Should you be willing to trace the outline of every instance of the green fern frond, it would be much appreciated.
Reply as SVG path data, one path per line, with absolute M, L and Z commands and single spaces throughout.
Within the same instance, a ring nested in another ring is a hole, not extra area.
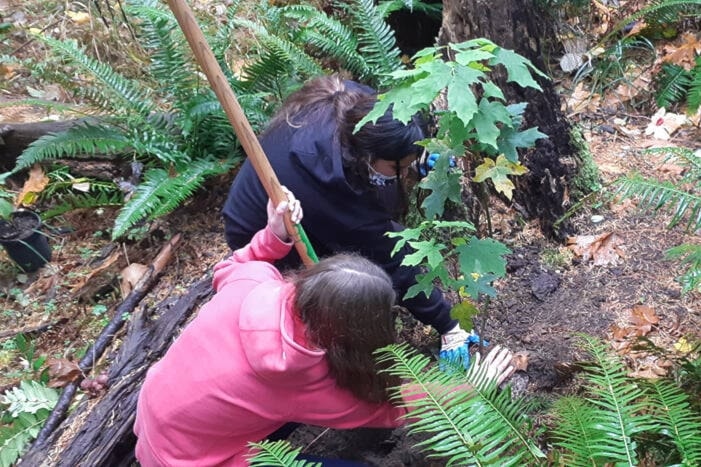
M 545 456 L 526 435 L 526 424 L 523 417 L 525 402 L 511 400 L 510 391 L 498 391 L 495 382 L 489 380 L 485 367 L 474 365 L 464 378 L 456 377 L 455 373 L 443 372 L 425 356 L 418 354 L 405 344 L 388 346 L 377 351 L 377 362 L 387 367 L 388 373 L 410 381 L 400 389 L 405 400 L 402 404 L 410 409 L 410 433 L 428 433 L 431 437 L 417 445 L 422 448 L 430 451 L 429 457 L 444 457 L 448 465 L 481 465 L 498 463 L 502 465 L 521 465 L 541 459 Z
M 371 71 L 363 56 L 358 51 L 358 41 L 353 30 L 337 19 L 328 16 L 322 11 L 307 5 L 294 5 L 285 8 L 284 12 L 287 17 L 304 22 L 304 26 L 302 33 L 302 40 L 318 49 L 326 57 L 331 57 L 338 61 L 342 67 L 348 70 L 356 77 L 361 80 L 370 76 Z
M 11 424 L 0 427 L 0 466 L 14 466 L 16 461 L 23 453 L 30 443 L 38 434 L 42 426 L 50 414 L 50 410 L 40 410 L 35 413 L 21 413 L 15 418 Z
M 322 465 L 321 463 L 304 461 L 296 459 L 302 449 L 298 448 L 293 448 L 290 443 L 284 440 L 272 441 L 264 440 L 257 443 L 249 443 L 249 448 L 254 450 L 248 457 L 248 462 L 251 467 L 318 467 Z
M 161 89 L 176 97 L 171 102 L 177 108 L 181 108 L 188 100 L 198 85 L 198 80 L 194 60 L 190 56 L 186 41 L 182 32 L 170 10 L 157 3 L 150 5 L 146 2 L 139 4 L 130 3 L 126 12 L 141 19 L 140 30 L 141 44 L 151 52 L 149 69 L 154 78 L 159 82 Z
M 683 465 L 692 466 L 701 464 L 701 418 L 691 410 L 688 396 L 672 382 L 665 380 L 657 380 L 649 383 L 651 397 L 654 403 L 650 405 L 655 411 L 653 415 L 661 428 L 660 432 L 671 438 L 681 455 Z
M 669 108 L 672 104 L 683 101 L 687 94 L 691 81 L 691 74 L 681 66 L 672 64 L 665 63 L 662 67 L 658 80 L 655 99 L 658 107 L 664 107 Z
M 390 14 L 397 11 L 406 10 L 412 13 L 422 13 L 434 19 L 440 19 L 442 14 L 442 4 L 438 3 L 425 3 L 419 0 L 415 1 L 411 0 L 387 0 L 378 2 L 377 7 L 378 11 L 382 18 L 388 18 Z
M 624 27 L 632 22 L 645 19 L 649 22 L 655 22 L 664 24 L 673 23 L 678 19 L 679 12 L 683 11 L 688 12 L 698 11 L 701 6 L 701 0 L 654 0 L 648 5 L 617 23 L 609 32 L 606 36 L 599 41 L 601 43 L 607 43 L 610 39 L 621 31 Z
M 682 244 L 665 251 L 666 259 L 681 260 L 682 266 L 686 266 L 686 272 L 681 276 L 678 279 L 682 286 L 682 293 L 687 293 L 693 291 L 701 292 L 701 245 L 689 244 Z
M 36 381 L 30 380 L 20 382 L 20 386 L 9 389 L 3 393 L 0 403 L 8 406 L 7 410 L 12 417 L 17 417 L 22 413 L 36 413 L 40 410 L 52 410 L 58 400 L 58 392 L 54 389 L 46 386 Z
M 557 423 L 552 432 L 555 446 L 563 450 L 561 454 L 563 465 L 578 467 L 588 467 L 594 465 L 598 453 L 593 449 L 594 441 L 591 431 L 595 424 L 595 407 L 581 398 L 564 396 L 558 399 L 554 404 L 553 408 Z
M 394 32 L 383 19 L 374 4 L 373 0 L 356 0 L 352 2 L 335 1 L 335 5 L 339 8 L 344 10 L 351 16 L 351 26 L 358 36 L 359 52 L 365 59 L 369 66 L 375 79 L 370 84 L 377 86 L 381 85 L 382 81 L 392 72 L 402 68 L 401 53 L 397 47 Z
M 655 154 L 660 154 L 665 155 L 664 163 L 673 163 L 681 166 L 685 169 L 683 177 L 679 181 L 682 183 L 689 183 L 696 186 L 701 190 L 701 150 L 694 150 L 683 147 L 661 147 L 657 148 L 650 148 L 642 151 L 642 155 Z
M 77 158 L 87 155 L 103 155 L 118 154 L 126 151 L 130 148 L 131 141 L 118 129 L 107 125 L 90 123 L 87 122 L 70 128 L 64 132 L 47 134 L 32 142 L 18 158 L 16 164 L 15 171 L 30 167 L 35 163 L 58 158 Z
M 127 230 L 142 220 L 160 217 L 170 212 L 191 196 L 204 180 L 208 176 L 224 173 L 232 167 L 233 163 L 214 160 L 197 160 L 189 164 L 180 173 L 172 174 L 165 170 L 156 168 L 144 172 L 144 182 L 139 185 L 133 195 L 120 211 L 115 221 L 112 237 L 114 241 L 125 234 Z
M 635 197 L 639 199 L 642 207 L 651 208 L 655 211 L 671 206 L 672 219 L 669 224 L 670 228 L 687 219 L 686 225 L 688 229 L 695 230 L 701 228 L 701 195 L 685 191 L 670 181 L 660 181 L 643 177 L 637 173 L 620 178 L 616 183 L 618 185 L 617 192 L 622 198 Z
M 590 336 L 582 335 L 582 346 L 593 357 L 593 362 L 587 365 L 584 377 L 591 384 L 588 388 L 590 396 L 586 400 L 594 407 L 593 416 L 594 424 L 590 428 L 590 449 L 594 451 L 598 463 L 612 462 L 633 465 L 638 465 L 635 436 L 654 427 L 650 416 L 646 414 L 647 406 L 642 400 L 643 392 L 637 384 L 628 377 L 622 363 L 607 351 L 603 343 Z
M 691 113 L 696 113 L 701 105 L 701 56 L 697 56 L 694 67 L 691 71 L 691 81 L 689 85 L 687 103 L 688 101 L 689 111 Z
M 116 114 L 123 114 L 126 108 L 146 118 L 155 108 L 155 104 L 149 100 L 147 91 L 141 88 L 139 83 L 127 79 L 115 72 L 109 65 L 90 58 L 78 45 L 75 40 L 60 41 L 46 36 L 36 36 L 41 40 L 60 56 L 90 73 L 105 86 L 105 91 L 109 91 L 120 102 L 104 108 Z M 102 105 L 106 105 L 103 101 Z
M 108 207 L 121 207 L 123 204 L 123 196 L 119 193 L 98 192 L 94 194 L 81 194 L 61 195 L 58 201 L 54 200 L 54 204 L 48 209 L 42 212 L 42 218 L 46 220 L 66 213 L 78 209 L 92 209 Z
M 320 75 L 324 73 L 322 68 L 304 49 L 293 42 L 287 37 L 273 33 L 264 25 L 246 19 L 236 18 L 237 26 L 246 27 L 254 33 L 261 46 L 261 53 L 259 59 L 245 68 L 243 81 L 250 84 L 251 91 L 263 91 L 274 92 L 276 96 L 280 94 L 280 88 L 277 84 L 281 76 L 299 74 L 302 81 L 308 78 Z M 264 76 L 258 76 L 257 73 L 264 73 Z M 281 68 L 276 70 L 276 66 Z

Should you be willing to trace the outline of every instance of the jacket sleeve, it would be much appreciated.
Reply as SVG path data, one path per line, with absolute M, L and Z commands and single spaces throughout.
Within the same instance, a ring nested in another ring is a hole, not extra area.
M 214 268 L 213 286 L 216 293 L 225 285 L 233 281 L 243 279 L 261 282 L 268 279 L 280 279 L 282 274 L 270 263 L 283 257 L 289 253 L 292 247 L 293 242 L 284 242 L 275 235 L 270 228 L 267 226 L 256 233 L 247 245 L 237 250 L 227 259 L 217 264 Z

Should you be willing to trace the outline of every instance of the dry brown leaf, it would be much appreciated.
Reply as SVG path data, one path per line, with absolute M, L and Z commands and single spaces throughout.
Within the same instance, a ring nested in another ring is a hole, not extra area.
M 49 178 L 44 173 L 40 165 L 36 163 L 29 172 L 29 177 L 22 188 L 16 199 L 16 205 L 22 205 L 29 206 L 33 205 L 36 201 L 38 194 L 42 192 L 49 182 Z
M 661 60 L 664 62 L 676 64 L 682 66 L 688 71 L 694 67 L 696 54 L 701 54 L 701 43 L 694 33 L 689 32 L 682 35 L 681 37 L 682 43 L 677 47 L 670 45 L 666 46 L 663 48 L 666 53 Z
M 121 278 L 120 289 L 123 298 L 127 296 L 133 289 L 146 272 L 148 271 L 149 267 L 143 264 L 137 263 L 133 263 L 121 270 Z
M 615 264 L 624 256 L 622 250 L 619 248 L 622 244 L 622 239 L 613 232 L 610 232 L 599 235 L 586 235 L 568 238 L 568 248 L 572 250 L 575 254 L 581 257 L 583 261 L 587 261 L 591 259 L 594 265 L 598 266 L 602 266 Z
M 656 379 L 660 377 L 653 369 L 648 367 L 642 368 L 629 373 L 628 376 L 634 378 L 652 379 Z
M 50 377 L 49 387 L 56 388 L 63 387 L 80 377 L 82 373 L 78 365 L 74 362 L 64 358 L 60 359 L 48 359 L 48 370 Z
M 512 360 L 512 364 L 516 372 L 517 371 L 527 371 L 528 365 L 528 361 L 529 351 L 519 351 L 514 353 Z
M 579 82 L 570 96 L 566 101 L 564 105 L 566 108 L 562 110 L 568 111 L 571 116 L 582 112 L 588 111 L 592 112 L 597 110 L 600 105 L 600 95 L 596 94 L 592 94 L 589 90 L 584 88 L 584 83 Z
M 643 305 L 635 305 L 631 311 L 631 322 L 635 325 L 645 325 L 650 324 L 650 325 L 659 323 L 659 318 L 656 314 L 655 310 L 649 306 Z
M 622 327 L 615 324 L 611 328 L 612 334 L 612 338 L 616 340 L 624 340 L 630 336 L 634 331 L 629 327 Z

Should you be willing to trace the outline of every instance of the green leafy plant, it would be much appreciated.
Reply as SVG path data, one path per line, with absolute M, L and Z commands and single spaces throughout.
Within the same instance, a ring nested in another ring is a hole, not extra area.
M 387 372 L 407 381 L 401 390 L 402 396 L 408 401 L 400 403 L 410 409 L 409 427 L 411 433 L 427 433 L 430 437 L 417 445 L 429 453 L 429 457 L 438 457 L 446 460 L 447 465 L 526 465 L 540 463 L 545 456 L 533 441 L 534 436 L 529 435 L 531 424 L 524 415 L 527 411 L 527 405 L 523 399 L 512 400 L 510 391 L 500 391 L 494 381 L 487 378 L 486 366 L 474 365 L 465 373 L 440 371 L 427 356 L 418 354 L 405 345 L 391 345 L 378 351 L 378 362 L 390 365 Z
M 505 245 L 491 238 L 481 239 L 469 234 L 474 232 L 474 225 L 463 221 L 424 221 L 414 228 L 407 228 L 402 231 L 387 233 L 389 237 L 397 239 L 392 255 L 407 245 L 415 251 L 406 256 L 402 264 L 410 266 L 423 265 L 427 271 L 417 276 L 417 283 L 409 288 L 404 298 L 411 298 L 423 292 L 428 297 L 437 283 L 447 289 L 459 291 L 462 300 L 451 309 L 451 316 L 460 321 L 462 329 L 473 329 L 472 319 L 479 311 L 474 303 L 484 296 L 494 297 L 496 292 L 491 283 L 506 274 L 506 261 L 504 256 L 511 252 Z M 439 238 L 446 238 L 446 243 L 440 242 Z
M 22 170 L 38 162 L 59 158 L 78 158 L 86 156 L 119 155 L 126 161 L 137 161 L 144 166 L 142 179 L 129 195 L 115 222 L 112 238 L 119 238 L 140 221 L 165 215 L 189 198 L 206 178 L 226 172 L 242 158 L 235 135 L 216 98 L 209 88 L 201 83 L 195 63 L 190 57 L 186 42 L 171 12 L 154 0 L 129 2 L 125 12 L 134 18 L 133 25 L 137 28 L 145 49 L 149 52 L 149 71 L 152 77 L 151 88 L 146 80 L 137 81 L 124 77 L 107 64 L 93 59 L 73 40 L 60 41 L 47 36 L 38 36 L 55 54 L 89 78 L 70 88 L 93 105 L 97 111 L 108 116 L 87 119 L 64 132 L 47 135 L 34 142 L 18 159 L 15 171 Z M 267 106 L 260 105 L 261 96 L 242 92 L 240 103 L 254 115 Z M 115 184 L 112 191 L 102 190 L 95 204 L 114 203 L 121 195 Z M 86 205 L 84 196 L 70 200 L 74 205 Z M 238 91 L 243 91 L 242 86 L 234 80 L 231 85 Z
M 434 111 L 438 135 L 423 142 L 429 152 L 441 154 L 439 161 L 453 157 L 468 157 L 476 168 L 473 180 L 481 182 L 489 181 L 498 193 L 510 198 L 514 185 L 508 177 L 526 172 L 519 160 L 518 149 L 532 147 L 536 140 L 546 136 L 535 128 L 521 130 L 526 103 L 506 105 L 503 93 L 489 77 L 495 67 L 500 67 L 507 72 L 507 79 L 524 87 L 541 89 L 532 75 L 545 76 L 525 58 L 486 39 L 474 39 L 462 43 L 439 47 L 425 48 L 413 57 L 414 69 L 391 72 L 390 90 L 380 95 L 380 100 L 371 112 L 358 124 L 358 128 L 369 121 L 375 121 L 392 105 L 395 118 L 407 122 L 415 112 L 430 111 L 438 96 L 445 96 L 447 105 Z M 437 166 L 422 183 L 421 187 L 432 192 L 421 205 L 428 219 L 441 217 L 446 199 L 458 200 L 460 176 L 446 170 L 448 162 L 444 161 L 444 166 Z M 447 54 L 453 58 L 448 60 L 443 57 Z
M 670 147 L 645 150 L 642 154 L 666 154 L 665 162 L 673 162 L 685 168 L 684 173 L 677 181 L 664 181 L 635 174 L 626 175 L 615 182 L 617 188 L 615 193 L 622 199 L 634 197 L 639 200 L 640 207 L 656 213 L 665 211 L 671 215 L 668 228 L 683 224 L 688 231 L 695 231 L 701 228 L 701 157 L 689 148 Z M 666 255 L 671 259 L 680 259 L 688 268 L 680 279 L 685 293 L 694 290 L 701 292 L 701 246 L 693 244 L 684 244 L 669 250 Z
M 386 12 L 369 0 L 331 1 L 331 13 L 327 13 L 315 6 L 304 3 L 295 5 L 277 6 L 267 5 L 259 11 L 258 19 L 252 20 L 231 16 L 232 22 L 238 26 L 247 28 L 254 33 L 259 46 L 249 57 L 250 62 L 243 69 L 244 80 L 249 89 L 273 93 L 281 99 L 307 78 L 323 74 L 325 69 L 331 67 L 348 71 L 355 78 L 374 86 L 380 86 L 388 73 L 404 67 L 402 63 L 393 32 L 382 17 Z
M 0 406 L 3 406 L 2 417 L 2 424 L 0 428 L 0 466 L 9 467 L 13 465 L 28 445 L 37 435 L 41 427 L 58 400 L 58 392 L 35 381 L 22 381 L 19 386 L 6 391 L 0 400 Z
M 310 462 L 303 460 L 296 459 L 302 449 L 295 448 L 288 442 L 284 440 L 272 441 L 264 440 L 257 443 L 250 443 L 249 446 L 252 450 L 253 454 L 250 456 L 248 461 L 251 467 L 317 467 L 323 464 L 316 462 Z
M 596 465 L 636 465 L 651 454 L 653 441 L 670 445 L 666 464 L 699 465 L 701 453 L 701 418 L 692 406 L 690 397 L 669 380 L 641 382 L 627 376 L 627 372 L 619 358 L 608 350 L 606 344 L 592 337 L 581 335 L 579 344 L 592 356 L 582 375 L 582 394 L 562 397 L 556 400 L 551 409 L 550 425 L 535 428 L 529 403 L 522 399 L 512 399 L 509 389 L 499 390 L 494 383 L 485 381 L 484 369 L 478 365 L 464 372 L 443 372 L 425 356 L 403 345 L 391 345 L 378 351 L 378 360 L 388 365 L 388 371 L 406 381 L 402 387 L 403 405 L 409 408 L 408 422 L 411 432 L 427 435 L 427 439 L 418 445 L 433 457 L 440 457 L 449 465 L 544 465 L 544 455 L 535 442 L 543 437 L 553 447 L 549 457 L 558 465 L 587 466 Z

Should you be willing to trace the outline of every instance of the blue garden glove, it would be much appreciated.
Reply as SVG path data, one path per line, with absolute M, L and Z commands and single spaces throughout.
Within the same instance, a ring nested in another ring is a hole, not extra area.
M 440 366 L 441 371 L 445 371 L 452 367 L 454 368 L 460 365 L 466 369 L 470 367 L 470 359 L 469 344 L 478 344 L 481 338 L 473 331 L 468 333 L 456 325 L 454 328 L 441 336 L 441 349 L 439 354 Z M 489 345 L 488 341 L 483 341 L 483 345 Z
M 427 176 L 429 171 L 433 169 L 436 163 L 440 156 L 440 153 L 432 153 L 419 163 L 418 168 L 419 176 L 423 177 Z M 449 161 L 449 165 L 451 168 L 456 166 L 456 162 L 454 157 L 450 156 Z

